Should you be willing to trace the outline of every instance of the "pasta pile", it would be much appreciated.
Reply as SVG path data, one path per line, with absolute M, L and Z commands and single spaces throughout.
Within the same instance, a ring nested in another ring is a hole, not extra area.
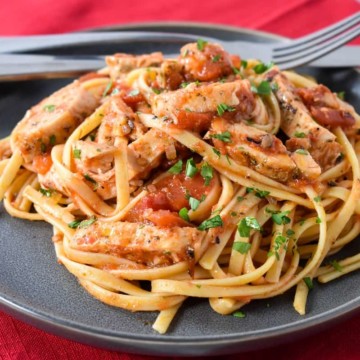
M 186 297 L 208 298 L 212 310 L 224 315 L 245 316 L 240 309 L 252 300 L 273 297 L 295 287 L 294 309 L 300 314 L 305 314 L 307 296 L 313 285 L 313 279 L 325 283 L 360 268 L 360 254 L 330 263 L 326 258 L 336 253 L 359 235 L 360 118 L 351 105 L 324 86 L 294 72 L 281 71 L 273 64 L 265 64 L 257 60 L 245 61 L 224 51 L 221 46 L 200 41 L 185 45 L 176 59 L 165 59 L 161 53 L 138 56 L 119 54 L 107 57 L 107 66 L 96 73 L 86 75 L 46 98 L 29 110 L 10 135 L 0 142 L 0 196 L 9 215 L 29 220 L 44 220 L 53 226 L 53 240 L 57 258 L 90 294 L 107 304 L 132 311 L 160 311 L 152 328 L 164 334 Z

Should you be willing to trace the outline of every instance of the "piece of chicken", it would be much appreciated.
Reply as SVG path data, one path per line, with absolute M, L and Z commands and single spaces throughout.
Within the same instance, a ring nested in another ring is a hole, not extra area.
M 120 94 L 111 95 L 108 111 L 104 112 L 102 121 L 97 134 L 97 142 L 113 145 L 116 137 L 121 137 L 126 136 L 133 140 L 135 140 L 144 134 L 146 129 L 139 120 L 137 115 L 121 98 Z
M 334 165 L 341 154 L 342 149 L 340 144 L 336 140 L 335 135 L 314 120 L 306 107 L 297 94 L 295 88 L 284 74 L 275 69 L 270 71 L 266 75 L 266 79 L 272 82 L 273 87 L 277 89 L 275 93 L 280 105 L 282 117 L 281 128 L 290 138 L 295 137 L 299 133 L 303 133 L 310 141 L 311 146 L 309 150 L 313 158 L 321 167 L 323 171 L 329 169 Z
M 189 84 L 186 88 L 173 91 L 165 92 L 154 97 L 152 103 L 152 110 L 155 115 L 161 117 L 165 116 L 171 119 L 173 126 L 183 129 L 187 129 L 195 131 L 207 130 L 214 115 L 219 113 L 224 116 L 237 120 L 250 118 L 255 106 L 255 99 L 251 90 L 251 86 L 249 80 L 236 80 L 236 81 L 224 83 L 215 83 L 199 85 L 195 83 Z
M 93 112 L 98 105 L 98 100 L 88 91 L 84 89 L 77 80 L 71 84 L 61 89 L 45 99 L 27 111 L 24 118 L 19 122 L 12 132 L 11 141 L 12 151 L 19 150 L 27 164 L 32 162 L 35 156 L 49 152 L 53 145 L 64 143 L 69 136 L 74 130 L 87 116 Z
M 119 53 L 106 57 L 106 62 L 109 68 L 110 76 L 113 81 L 121 79 L 128 73 L 133 70 L 138 68 L 154 66 L 159 66 L 164 60 L 162 52 L 154 52 L 154 53 L 142 55 L 134 55 Z
M 71 240 L 70 245 L 73 248 L 79 250 L 113 255 L 128 259 L 149 266 L 159 266 L 168 265 L 182 261 L 193 261 L 200 246 L 204 233 L 192 227 L 177 227 L 165 228 L 137 223 L 119 222 L 103 222 L 97 221 L 85 228 L 79 228 Z
M 291 178 L 296 167 L 295 163 L 291 159 L 285 147 L 279 139 L 275 136 L 250 126 L 248 126 L 243 123 L 232 123 L 220 118 L 216 118 L 212 123 L 210 135 L 213 139 L 214 145 L 223 153 L 228 153 L 230 157 L 268 177 L 283 182 L 285 182 Z M 221 134 L 228 132 L 229 136 L 226 142 L 221 140 Z

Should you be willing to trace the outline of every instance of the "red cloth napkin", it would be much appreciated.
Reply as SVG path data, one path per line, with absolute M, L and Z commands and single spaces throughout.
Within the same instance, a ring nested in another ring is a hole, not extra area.
M 333 1 L 329 0 L 259 0 L 255 1 L 233 0 L 212 1 L 208 0 L 189 1 L 185 0 L 162 0 L 154 1 L 134 0 L 128 1 L 108 0 L 104 1 L 94 0 L 36 0 L 30 1 L 13 0 L 1 2 L 0 10 L 0 35 L 20 35 L 50 33 L 58 33 L 107 25 L 162 21 L 190 21 L 225 24 L 271 32 L 290 37 L 297 37 L 316 30 L 352 14 L 360 10 L 360 1 L 350 0 Z M 94 359 L 149 360 L 158 358 L 104 350 L 85 345 L 46 333 L 0 312 L 0 360 L 29 359 Z M 336 325 L 331 324 L 327 330 L 309 337 L 269 349 L 244 353 L 240 356 L 250 359 L 291 359 L 295 360 L 312 359 L 323 360 L 360 359 L 359 335 L 360 331 L 360 315 L 355 316 Z M 235 356 L 227 356 L 222 359 L 233 359 Z

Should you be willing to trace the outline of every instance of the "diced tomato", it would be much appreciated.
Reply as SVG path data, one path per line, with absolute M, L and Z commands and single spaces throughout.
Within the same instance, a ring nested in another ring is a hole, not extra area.
M 172 212 L 168 210 L 159 210 L 157 211 L 151 212 L 150 214 L 146 216 L 146 219 L 151 222 L 155 225 L 161 227 L 174 227 L 176 226 L 181 227 L 185 227 L 189 226 L 189 223 L 182 219 L 178 214 L 179 213 Z
M 129 212 L 125 218 L 126 221 L 135 222 L 150 222 L 156 225 L 169 227 L 178 226 L 189 226 L 189 223 L 181 219 L 178 214 L 183 207 L 190 209 L 189 202 L 189 196 L 193 197 L 200 200 L 203 195 L 207 195 L 212 188 L 213 180 L 207 187 L 202 177 L 199 172 L 192 178 L 186 177 L 184 173 L 174 175 L 170 175 L 165 177 L 155 184 L 156 190 L 142 198 Z M 147 209 L 151 209 L 154 211 L 146 212 Z
M 46 154 L 41 154 L 34 157 L 33 162 L 33 167 L 36 172 L 42 175 L 46 174 L 50 169 L 52 165 L 52 161 L 51 156 L 49 153 L 44 153 Z
M 355 120 L 353 116 L 349 113 L 345 111 L 323 107 L 319 107 L 311 106 L 310 110 L 312 115 L 316 120 L 320 124 L 324 126 L 335 127 L 339 126 L 342 127 L 347 127 L 351 126 L 355 124 Z
M 127 105 L 132 107 L 133 106 L 140 102 L 141 102 L 145 100 L 144 96 L 140 93 L 139 93 L 135 95 L 131 95 L 131 93 L 127 93 L 122 96 L 123 101 L 127 104 Z
M 200 132 L 207 130 L 210 126 L 213 115 L 212 113 L 202 113 L 187 111 L 180 111 L 177 116 L 178 121 L 177 128 L 191 130 L 191 131 Z

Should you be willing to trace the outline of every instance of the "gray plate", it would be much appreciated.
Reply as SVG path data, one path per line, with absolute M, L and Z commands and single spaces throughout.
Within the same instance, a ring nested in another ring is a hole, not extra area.
M 241 319 L 230 316 L 221 316 L 211 310 L 206 300 L 187 300 L 166 335 L 159 335 L 152 330 L 151 325 L 156 317 L 156 313 L 132 313 L 105 305 L 90 296 L 78 284 L 75 278 L 57 263 L 51 241 L 51 227 L 44 223 L 23 221 L 11 218 L 1 207 L 0 212 L 0 261 L 1 265 L 0 280 L 0 307 L 17 318 L 50 332 L 78 341 L 96 346 L 136 353 L 166 355 L 208 355 L 233 353 L 275 344 L 309 334 L 353 312 L 360 304 L 360 273 L 353 273 L 327 285 L 316 285 L 310 294 L 305 317 L 298 315 L 292 308 L 293 291 L 269 300 L 255 301 L 244 308 L 247 318 Z M 29 82 L 0 84 L 0 103 L 1 125 L 0 135 L 6 136 L 23 115 L 26 109 L 56 89 L 66 84 L 70 80 L 42 80 Z M 211 25 L 187 24 L 169 24 L 165 23 L 121 27 L 122 30 L 141 30 L 185 32 L 228 39 L 250 40 L 258 42 L 280 41 L 279 37 L 247 30 Z M 349 101 L 360 108 L 360 75 L 351 69 L 339 69 L 332 71 L 312 71 L 313 75 L 336 91 L 345 90 Z M 147 43 L 135 48 L 130 43 L 119 50 L 108 45 L 100 48 L 65 48 L 55 51 L 63 53 L 106 53 L 120 51 L 144 52 L 158 50 L 154 44 Z M 354 242 L 337 255 L 338 258 L 360 252 L 360 242 Z M 160 46 L 167 54 L 178 51 L 177 45 L 167 43 Z

